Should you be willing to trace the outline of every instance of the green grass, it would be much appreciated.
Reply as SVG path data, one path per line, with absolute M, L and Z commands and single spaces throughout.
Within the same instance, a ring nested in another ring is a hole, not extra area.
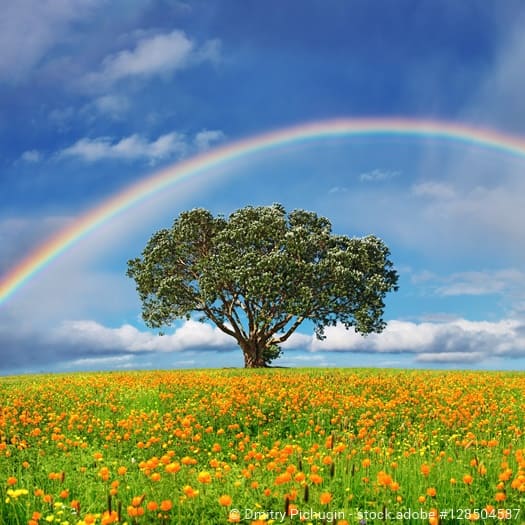
M 300 369 L 240 370 L 209 370 L 43 375 L 0 378 L 0 524 L 13 525 L 48 522 L 73 525 L 88 523 L 169 524 L 219 524 L 233 521 L 232 508 L 240 509 L 241 523 L 280 523 L 281 513 L 303 513 L 307 521 L 288 515 L 283 523 L 356 523 L 368 516 L 367 523 L 432 523 L 432 519 L 419 519 L 434 508 L 443 513 L 440 523 L 525 523 L 525 515 L 517 511 L 525 506 L 525 373 L 351 369 Z M 506 508 L 511 517 L 502 520 Z

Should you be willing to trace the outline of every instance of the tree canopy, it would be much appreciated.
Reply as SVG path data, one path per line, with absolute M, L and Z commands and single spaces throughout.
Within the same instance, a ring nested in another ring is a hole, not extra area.
M 339 323 L 362 334 L 382 331 L 386 325 L 383 319 L 384 299 L 387 293 L 397 289 L 398 276 L 389 258 L 390 252 L 382 240 L 372 235 L 357 239 L 333 234 L 330 221 L 312 212 L 298 209 L 288 213 L 281 204 L 267 206 L 248 206 L 234 212 L 227 218 L 221 215 L 215 217 L 206 209 L 197 209 L 181 212 L 170 229 L 163 229 L 152 235 L 141 256 L 129 261 L 127 275 L 135 280 L 142 305 L 143 320 L 152 328 L 163 328 L 182 318 L 189 319 L 193 313 L 200 314 L 201 321 L 210 320 L 221 330 L 235 339 L 242 350 L 246 367 L 264 367 L 281 354 L 280 346 L 306 320 L 312 321 L 317 338 L 324 339 L 324 328 Z

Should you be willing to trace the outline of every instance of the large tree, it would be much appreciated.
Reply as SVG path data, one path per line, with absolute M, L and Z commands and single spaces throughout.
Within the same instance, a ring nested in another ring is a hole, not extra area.
M 226 218 L 220 215 L 215 217 L 206 209 L 195 209 L 181 213 L 170 229 L 162 229 L 151 237 L 140 258 L 129 260 L 127 275 L 135 280 L 142 304 L 142 315 L 147 325 L 154 328 L 168 326 L 177 319 L 190 317 L 192 313 L 199 313 L 201 321 L 210 320 L 221 330 L 235 339 L 242 350 L 246 367 L 264 367 L 281 354 L 280 345 L 306 320 L 312 321 L 318 339 L 324 339 L 324 328 L 340 323 L 363 334 L 382 331 L 386 324 L 382 318 L 385 294 L 396 289 L 398 277 L 389 258 L 390 253 L 383 241 L 374 236 L 355 238 L 333 234 L 330 221 L 312 212 L 297 209 L 289 213 L 279 203 L 270 206 L 244 207 Z

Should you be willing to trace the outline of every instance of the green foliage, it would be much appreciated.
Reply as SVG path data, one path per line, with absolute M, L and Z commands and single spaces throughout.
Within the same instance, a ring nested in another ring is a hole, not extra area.
M 314 323 L 316 336 L 323 339 L 325 327 L 340 323 L 363 334 L 380 331 L 386 326 L 383 319 L 384 299 L 388 292 L 397 289 L 397 274 L 389 257 L 390 253 L 383 241 L 374 236 L 355 238 L 332 234 L 330 221 L 311 212 L 297 209 L 288 213 L 281 204 L 269 206 L 247 207 L 237 210 L 226 219 L 222 216 L 214 217 L 208 210 L 196 209 L 181 213 L 170 229 L 163 229 L 153 235 L 139 258 L 128 261 L 128 276 L 134 279 L 143 305 L 143 318 L 149 326 L 158 328 L 169 325 L 176 319 L 189 317 L 195 312 L 216 324 L 222 331 L 235 338 L 244 353 L 246 367 L 266 366 L 281 353 L 279 346 L 307 319 Z

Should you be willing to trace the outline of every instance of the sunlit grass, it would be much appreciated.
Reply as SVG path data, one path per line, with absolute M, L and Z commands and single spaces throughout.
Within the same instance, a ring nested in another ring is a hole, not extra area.
M 525 518 L 516 511 L 525 506 L 525 373 L 455 372 L 355 369 L 303 370 L 270 369 L 103 373 L 26 376 L 0 379 L 0 480 L 2 493 L 0 523 L 11 524 L 179 524 L 216 524 L 240 521 L 246 523 L 278 523 L 282 513 L 289 513 L 286 522 L 300 523 L 298 512 L 303 512 L 307 523 L 359 523 L 365 515 L 425 511 L 425 519 L 368 519 L 368 523 L 523 523 Z M 440 519 L 432 514 L 455 510 Z

